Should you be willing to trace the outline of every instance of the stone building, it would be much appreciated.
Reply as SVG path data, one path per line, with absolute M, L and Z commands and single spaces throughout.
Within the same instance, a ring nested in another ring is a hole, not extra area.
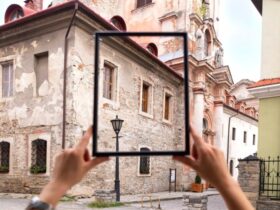
M 111 30 L 148 31 L 187 31 L 189 35 L 189 46 L 190 110 L 192 114 L 193 123 L 200 134 L 210 143 L 224 148 L 223 122 L 225 107 L 229 106 L 246 117 L 256 118 L 258 112 L 245 113 L 246 105 L 240 106 L 229 92 L 233 82 L 229 67 L 223 65 L 223 50 L 216 33 L 219 18 L 218 13 L 219 0 L 211 1 L 124 1 L 122 5 L 118 0 L 107 2 L 99 0 L 91 1 L 54 1 L 48 9 L 42 10 L 42 1 L 34 1 L 36 6 L 29 3 L 24 7 L 12 4 L 6 11 L 4 25 L 0 26 L 0 81 L 2 87 L 0 105 L 0 164 L 0 192 L 36 192 L 48 181 L 53 165 L 53 158 L 61 149 L 64 138 L 67 147 L 72 146 L 92 122 L 93 70 L 93 32 Z M 101 134 L 111 139 L 114 134 L 112 128 L 106 125 L 119 111 L 125 121 L 122 131 L 125 137 L 119 146 L 134 150 L 156 149 L 156 145 L 152 145 L 148 142 L 144 131 L 155 127 L 157 136 L 169 148 L 182 146 L 182 90 L 183 64 L 182 43 L 179 39 L 153 38 L 148 39 L 138 38 L 134 40 L 103 42 L 100 56 L 101 88 L 100 113 L 103 125 Z M 146 157 L 142 158 L 121 158 L 120 165 L 121 193 L 140 193 L 168 190 L 169 168 L 177 168 L 177 189 L 188 189 L 193 180 L 194 172 L 172 161 L 171 157 Z M 72 193 L 90 195 L 97 189 L 114 189 L 114 159 L 95 169 L 78 185 L 72 189 Z M 105 147 L 114 148 L 114 141 L 103 142 Z M 135 140 L 128 140 L 139 138 L 140 142 L 137 146 Z

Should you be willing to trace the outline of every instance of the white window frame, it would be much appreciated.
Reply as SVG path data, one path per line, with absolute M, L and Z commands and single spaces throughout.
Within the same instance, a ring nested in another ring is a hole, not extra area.
M 112 105 L 115 110 L 119 109 L 120 105 L 119 100 L 119 69 L 117 64 L 112 62 L 105 58 L 102 58 L 102 62 L 101 63 L 103 64 L 101 70 L 100 68 L 100 72 L 99 77 L 100 75 L 99 82 L 99 95 L 102 97 L 98 97 L 101 99 L 100 108 L 106 103 Z M 113 84 L 113 98 L 111 99 L 109 99 L 103 96 L 103 90 L 104 70 L 105 70 L 104 66 L 105 64 L 110 66 L 114 69 L 113 77 L 114 81 L 112 82 L 116 84 Z
M 147 117 L 153 119 L 153 114 L 154 98 L 154 83 L 146 79 L 141 78 L 140 95 L 139 113 L 139 114 L 145 117 Z M 143 112 L 142 109 L 142 104 L 143 88 L 143 84 L 145 84 L 149 85 L 149 95 L 148 108 L 148 112 Z
M 28 135 L 28 175 L 33 176 L 49 176 L 50 174 L 50 162 L 51 140 L 51 134 L 49 133 L 35 133 L 37 134 L 32 134 Z M 47 153 L 46 169 L 46 173 L 38 174 L 33 174 L 30 172 L 30 168 L 32 163 L 32 142 L 37 139 L 41 139 L 46 141 L 47 143 Z
M 15 78 L 15 72 L 16 74 L 15 69 L 16 69 L 15 62 L 15 57 L 13 54 L 12 56 L 8 56 L 0 58 L 0 82 L 1 86 L 0 89 L 1 87 L 0 94 L 0 101 L 4 101 L 11 100 L 15 95 L 15 81 L 16 83 Z M 2 70 L 3 70 L 2 65 L 6 64 L 4 63 L 9 63 L 11 62 L 13 66 L 12 72 L 13 70 L 13 91 L 12 96 L 8 97 L 3 97 L 2 88 L 3 88 L 2 85 L 3 87 L 2 80 L 2 73 L 3 75 Z
M 140 160 L 141 156 L 139 156 L 138 159 L 137 174 L 138 177 L 151 177 L 152 175 L 152 160 L 151 156 L 149 156 L 150 160 L 149 168 L 150 170 L 149 169 L 149 174 L 140 174 Z M 139 152 L 141 148 L 148 148 L 151 152 L 152 150 L 152 148 L 148 146 L 144 145 L 140 145 L 138 146 L 138 150 Z
M 173 113 L 174 108 L 173 110 L 174 104 L 174 95 L 172 91 L 168 89 L 164 88 L 163 95 L 163 105 L 162 120 L 163 122 L 168 124 L 172 124 L 174 112 Z M 169 113 L 169 120 L 165 119 L 165 99 L 166 95 L 170 96 Z
M 1 176 L 2 175 L 13 175 L 13 165 L 14 159 L 13 159 L 14 143 L 14 138 L 12 137 L 0 137 L 0 142 L 3 141 L 8 142 L 10 144 L 9 159 L 9 172 L 7 173 L 1 174 L 0 172 L 0 178 Z

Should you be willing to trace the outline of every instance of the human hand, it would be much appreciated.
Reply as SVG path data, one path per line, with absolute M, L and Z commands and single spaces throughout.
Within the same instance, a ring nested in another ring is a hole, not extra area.
M 82 179 L 86 174 L 89 170 L 102 163 L 109 160 L 109 157 L 105 157 L 91 158 L 88 151 L 87 146 L 92 135 L 92 128 L 90 127 L 85 134 L 81 139 L 73 148 L 67 149 L 61 152 L 55 159 L 55 164 L 52 178 L 50 182 L 44 188 L 39 196 L 41 200 L 54 206 L 56 205 L 59 200 L 66 192 L 68 190 L 73 186 L 82 180 Z
M 226 163 L 223 152 L 218 148 L 204 142 L 202 138 L 195 131 L 191 125 L 190 127 L 191 135 L 194 141 L 192 152 L 191 156 L 184 157 L 182 156 L 174 156 L 173 159 L 180 162 L 185 164 L 196 170 L 201 177 L 206 180 L 219 189 L 226 186 L 232 182 L 232 178 L 228 171 Z

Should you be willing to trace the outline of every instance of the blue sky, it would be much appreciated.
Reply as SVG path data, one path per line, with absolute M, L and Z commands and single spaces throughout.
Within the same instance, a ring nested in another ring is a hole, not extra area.
M 261 17 L 252 4 L 250 0 L 221 0 L 219 38 L 223 45 L 224 51 L 225 51 L 224 64 L 230 66 L 231 71 L 234 81 L 237 82 L 241 79 L 245 78 L 257 81 L 260 77 L 261 51 Z M 23 0 L 0 0 L 0 25 L 3 25 L 5 10 L 10 4 L 15 3 L 23 5 Z M 44 0 L 44 9 L 52 1 L 50 0 Z

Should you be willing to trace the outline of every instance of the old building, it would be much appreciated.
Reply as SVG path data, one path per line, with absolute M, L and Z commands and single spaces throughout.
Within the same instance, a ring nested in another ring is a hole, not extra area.
M 216 31 L 219 19 L 218 12 L 219 1 L 126 1 L 123 5 L 117 0 L 108 2 L 100 1 L 56 1 L 46 10 L 41 10 L 41 1 L 34 1 L 36 5 L 29 3 L 24 7 L 12 4 L 6 11 L 5 24 L 0 27 L 0 68 L 1 72 L 0 129 L 0 158 L 1 162 L 0 185 L 0 192 L 36 192 L 48 180 L 53 166 L 53 156 L 61 150 L 64 138 L 67 147 L 72 146 L 92 122 L 93 68 L 93 35 L 95 31 L 113 30 L 146 31 L 187 31 L 189 36 L 189 48 L 190 108 L 192 115 L 193 124 L 206 141 L 225 150 L 225 154 L 229 154 L 227 148 L 225 113 L 228 117 L 235 112 L 241 113 L 240 121 L 248 124 L 248 132 L 255 132 L 257 111 L 246 112 L 247 105 L 238 103 L 229 92 L 233 82 L 229 67 L 223 64 L 223 50 Z M 141 38 L 128 39 L 125 43 L 121 41 L 102 42 L 100 62 L 101 67 L 100 114 L 103 126 L 101 132 L 108 141 L 103 142 L 105 147 L 114 148 L 115 142 L 111 140 L 114 135 L 112 128 L 107 126 L 109 121 L 115 117 L 116 112 L 120 112 L 124 121 L 122 132 L 125 136 L 119 146 L 133 150 L 156 149 L 157 145 L 149 143 L 147 135 L 150 128 L 155 128 L 157 137 L 161 143 L 160 147 L 175 148 L 183 144 L 182 137 L 182 105 L 183 57 L 181 40 L 172 38 L 151 38 L 147 39 Z M 173 162 L 171 157 L 155 157 L 133 158 L 121 158 L 121 193 L 133 193 L 163 191 L 168 189 L 169 168 L 177 168 L 177 187 L 186 190 L 193 181 L 194 171 Z M 85 180 L 73 189 L 71 193 L 91 195 L 97 189 L 114 189 L 114 160 L 92 171 Z

